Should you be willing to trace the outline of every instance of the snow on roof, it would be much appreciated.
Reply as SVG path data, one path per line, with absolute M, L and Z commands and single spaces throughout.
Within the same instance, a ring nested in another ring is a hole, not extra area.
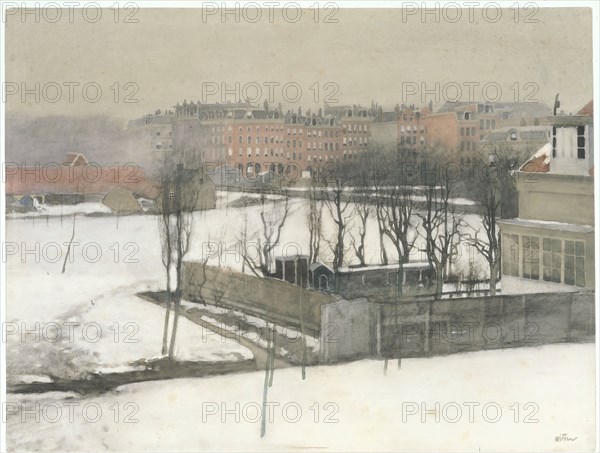
M 590 100 L 588 103 L 577 112 L 577 115 L 582 115 L 593 116 L 593 100 Z
M 338 270 L 339 273 L 350 273 L 370 271 L 377 270 L 397 270 L 399 266 L 398 262 L 393 264 L 383 265 L 369 265 L 362 267 L 340 267 Z M 413 262 L 404 263 L 403 266 L 404 269 L 414 269 L 429 268 L 429 263 L 426 261 L 417 261 Z
M 79 153 L 66 153 L 65 157 L 65 161 L 62 165 L 68 166 L 79 165 L 83 165 L 88 163 L 88 161 L 83 154 Z
M 539 149 L 536 152 L 531 158 L 520 167 L 519 171 L 528 172 L 548 172 L 550 168 L 551 155 L 552 151 L 552 145 L 549 143 L 547 143 Z
M 333 273 L 333 269 L 329 266 L 323 263 L 318 262 L 314 262 L 309 266 L 309 270 L 312 271 L 322 266 L 329 270 L 329 271 Z
M 504 219 L 497 221 L 502 225 L 509 225 L 525 227 L 543 228 L 547 229 L 564 231 L 578 233 L 589 233 L 594 231 L 594 227 L 590 225 L 573 224 L 553 221 L 533 220 L 527 219 L 516 218 L 512 219 Z
M 547 143 L 541 147 L 532 157 L 535 158 L 543 156 L 545 157 L 544 162 L 546 164 L 550 162 L 551 156 L 552 147 L 550 143 Z

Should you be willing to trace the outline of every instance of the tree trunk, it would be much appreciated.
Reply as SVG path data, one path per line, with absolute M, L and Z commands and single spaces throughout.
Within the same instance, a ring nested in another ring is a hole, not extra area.
M 444 278 L 443 267 L 444 266 L 438 265 L 440 266 L 436 266 L 436 284 L 435 295 L 434 297 L 436 300 L 441 299 L 443 291 Z
M 403 294 L 403 285 L 404 275 L 403 264 L 401 261 L 399 264 L 398 274 L 397 289 L 397 298 L 401 298 Z M 402 257 L 398 259 L 402 260 Z
M 263 388 L 262 414 L 261 421 L 261 432 L 260 436 L 261 438 L 265 436 L 266 430 L 267 406 L 267 400 L 268 386 L 270 374 L 270 366 L 271 350 L 270 337 L 268 334 L 268 321 L 266 326 L 267 338 L 267 355 L 265 369 L 265 376 Z
M 273 327 L 271 331 L 271 344 L 270 367 L 270 373 L 268 387 L 272 387 L 273 382 L 274 370 L 275 355 L 276 341 L 276 331 L 275 324 L 273 324 Z
M 490 264 L 490 296 L 495 296 L 496 294 L 497 277 L 498 273 L 498 263 L 496 262 L 492 264 Z
M 171 295 L 170 274 L 170 270 L 167 269 L 167 274 L 166 297 L 166 309 L 164 325 L 163 333 L 162 352 L 163 356 L 167 355 L 168 349 L 168 332 L 170 319 L 171 307 Z
M 170 341 L 169 352 L 169 359 L 173 359 L 175 355 L 175 345 L 177 333 L 180 307 L 180 301 L 177 295 L 174 305 L 174 316 L 173 327 Z
M 302 357 L 301 369 L 302 375 L 302 380 L 305 380 L 306 376 L 306 367 L 307 351 L 307 347 L 305 329 L 303 317 L 303 307 L 302 292 L 302 288 L 300 288 L 299 304 L 300 312 L 300 326 L 302 338 L 302 348 L 303 346 Z

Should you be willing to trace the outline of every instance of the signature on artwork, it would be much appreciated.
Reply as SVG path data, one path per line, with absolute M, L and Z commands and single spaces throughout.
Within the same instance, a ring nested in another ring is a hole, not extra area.
M 555 437 L 555 442 L 576 441 L 574 440 L 577 440 L 577 437 L 569 437 L 568 434 L 564 433 L 561 434 Z

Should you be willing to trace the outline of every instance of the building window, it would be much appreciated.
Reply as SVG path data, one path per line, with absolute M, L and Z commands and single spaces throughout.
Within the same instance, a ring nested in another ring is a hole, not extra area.
M 557 138 L 556 136 L 557 130 L 556 126 L 553 126 L 552 129 L 552 157 L 555 158 L 557 154 Z
M 551 282 L 560 283 L 561 281 L 562 255 L 561 257 L 562 247 L 561 240 L 555 239 L 543 238 L 543 280 Z
M 585 247 L 583 241 L 575 241 L 565 240 L 564 245 L 564 283 L 570 285 L 574 285 L 582 287 L 585 286 Z
M 585 126 L 578 126 L 577 129 L 577 155 L 578 159 L 585 159 Z
M 502 241 L 503 239 L 502 250 L 502 273 L 506 275 L 519 277 L 519 236 L 511 234 L 503 234 Z
M 539 280 L 539 238 L 528 236 L 522 236 L 523 252 L 522 259 L 523 269 L 523 278 Z
M 462 126 L 460 129 L 460 135 L 463 136 L 464 136 L 464 129 Z

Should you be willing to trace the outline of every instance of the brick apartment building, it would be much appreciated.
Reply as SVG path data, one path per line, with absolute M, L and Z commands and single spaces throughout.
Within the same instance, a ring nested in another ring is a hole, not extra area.
M 313 113 L 291 112 L 283 113 L 281 106 L 271 109 L 267 104 L 261 109 L 248 103 L 222 104 L 204 104 L 185 101 L 175 106 L 174 114 L 170 117 L 172 130 L 172 149 L 177 150 L 180 160 L 192 169 L 205 165 L 227 165 L 235 167 L 249 175 L 267 171 L 282 173 L 313 171 L 324 162 L 339 161 L 353 159 L 368 149 L 373 118 L 372 110 L 359 106 L 326 106 L 324 112 Z
M 425 122 L 428 133 L 428 140 L 431 146 L 441 146 L 451 151 L 466 152 L 476 151 L 489 134 L 500 128 L 535 126 L 543 126 L 548 124 L 547 117 L 552 113 L 549 107 L 541 103 L 463 103 L 459 102 L 453 103 L 447 102 L 436 112 L 428 115 Z
M 419 108 L 412 106 L 397 106 L 394 112 L 380 113 L 372 126 L 374 143 L 385 145 L 393 145 L 408 149 L 421 149 L 427 147 L 440 147 L 450 151 L 467 153 L 477 151 L 488 135 L 499 129 L 506 131 L 510 128 L 532 128 L 547 125 L 547 117 L 552 112 L 545 104 L 536 103 L 451 103 L 447 102 L 437 112 L 433 112 L 431 106 Z

